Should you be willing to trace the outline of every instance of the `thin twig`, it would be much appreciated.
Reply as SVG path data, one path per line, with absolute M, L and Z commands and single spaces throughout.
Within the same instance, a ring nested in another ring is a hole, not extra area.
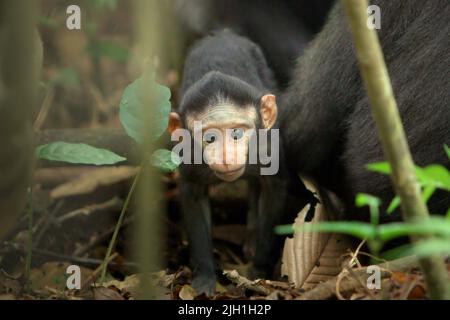
M 115 225 L 107 230 L 100 234 L 96 236 L 87 244 L 83 246 L 76 249 L 72 254 L 74 256 L 81 256 L 90 250 L 94 247 L 102 242 L 106 239 L 114 232 L 115 228 Z M 122 228 L 128 225 L 133 221 L 134 221 L 134 218 L 130 217 L 130 218 L 125 219 L 122 225 Z
M 33 217 L 34 213 L 33 206 L 33 190 L 31 186 L 29 189 L 28 200 L 29 198 L 28 205 L 27 215 L 28 219 L 28 235 L 26 253 L 27 251 L 26 258 L 25 270 L 26 288 L 26 292 L 31 293 L 31 279 L 30 281 L 31 269 L 32 256 L 33 246 Z
M 55 95 L 55 90 L 53 86 L 51 86 L 46 93 L 45 97 L 38 115 L 35 120 L 33 126 L 34 131 L 40 131 L 42 127 L 46 120 L 50 109 L 52 105 Z
M 258 284 L 258 280 L 254 281 L 250 281 L 250 280 L 240 275 L 239 274 L 236 270 L 224 270 L 223 273 L 227 278 L 238 286 L 262 295 L 267 296 L 272 292 L 268 289 L 263 286 Z
M 322 300 L 330 298 L 336 294 L 336 284 L 340 277 L 338 276 L 329 280 L 319 284 L 312 289 L 306 292 L 299 297 L 300 300 Z M 391 261 L 377 265 L 381 271 L 381 278 L 387 277 L 393 272 L 399 272 L 407 270 L 416 266 L 417 264 L 417 258 L 412 256 L 413 257 L 407 257 Z M 342 279 L 342 281 L 339 287 L 340 292 L 344 292 L 353 290 L 361 285 L 359 284 L 361 283 L 352 278 Z M 354 271 L 357 276 L 362 277 L 368 277 L 367 268 L 358 269 Z
M 81 290 L 84 290 L 87 286 L 93 282 L 95 282 L 95 280 L 100 272 L 102 271 L 102 264 L 100 264 L 84 282 L 83 282 L 81 286 Z M 116 252 L 109 257 L 107 263 L 109 263 L 113 260 L 118 256 L 118 253 Z
M 63 205 L 65 201 L 63 200 L 58 201 L 54 208 L 49 212 L 47 211 L 45 215 L 41 218 L 39 222 L 36 226 L 34 246 L 34 249 L 38 247 L 42 238 L 46 231 L 53 221 L 54 217 L 59 210 L 60 210 Z
M 134 179 L 131 187 L 123 206 L 118 220 L 113 234 L 108 247 L 104 260 L 102 268 L 102 274 L 101 272 L 100 282 L 103 283 L 105 279 L 108 263 L 109 258 L 115 246 L 118 234 L 124 219 L 125 214 L 128 208 L 133 194 L 135 190 L 141 174 L 142 169 L 140 168 Z

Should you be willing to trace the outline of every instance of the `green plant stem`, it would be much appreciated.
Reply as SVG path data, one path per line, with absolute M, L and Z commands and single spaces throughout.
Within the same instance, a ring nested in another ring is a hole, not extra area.
M 125 214 L 128 209 L 132 196 L 134 193 L 142 172 L 142 168 L 140 168 L 136 175 L 134 179 L 123 206 L 118 220 L 107 250 L 104 260 L 102 264 L 102 270 L 100 279 L 100 283 L 104 283 L 106 275 L 107 268 L 108 262 L 116 243 L 117 237 L 124 220 Z
M 34 216 L 33 201 L 33 190 L 31 186 L 29 189 L 29 197 L 27 214 L 28 224 L 28 229 L 27 231 L 28 235 L 27 240 L 27 244 L 26 261 L 25 266 L 26 292 L 30 293 L 31 289 L 31 281 L 30 277 L 31 273 L 32 251 L 33 247 L 33 220 Z
M 414 165 L 400 117 L 381 47 L 376 31 L 367 28 L 367 9 L 369 4 L 367 0 L 342 0 L 345 8 L 353 37 L 360 70 L 371 106 L 384 154 L 391 166 L 392 170 L 391 178 L 397 193 L 400 197 L 403 217 L 405 221 L 418 220 L 426 220 L 429 216 L 427 207 L 423 200 Z M 449 281 L 445 265 L 442 258 L 437 255 L 419 259 L 423 271 L 431 298 L 436 299 L 450 299 Z M 426 238 L 428 236 L 412 237 L 413 241 Z

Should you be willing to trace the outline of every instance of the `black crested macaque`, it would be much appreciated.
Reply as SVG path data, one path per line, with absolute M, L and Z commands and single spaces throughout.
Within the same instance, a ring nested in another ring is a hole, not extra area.
M 269 66 L 273 71 L 276 79 L 281 87 L 287 86 L 295 65 L 296 58 L 301 54 L 307 45 L 321 28 L 334 0 L 244 0 L 175 0 L 175 10 L 184 30 L 189 30 L 191 34 L 206 35 L 212 30 L 223 28 L 229 28 L 238 34 L 246 37 L 261 47 Z
M 272 74 L 259 47 L 246 38 L 237 35 L 228 30 L 216 32 L 200 41 L 190 52 L 185 63 L 178 113 L 172 112 L 170 116 L 169 127 L 173 140 L 177 129 L 183 128 L 189 130 L 190 135 L 181 142 L 191 142 L 189 150 L 195 153 L 196 146 L 203 146 L 201 155 L 206 160 L 191 164 L 183 163 L 180 167 L 180 183 L 181 205 L 186 225 L 194 277 L 193 286 L 198 292 L 213 293 L 216 285 L 216 278 L 212 244 L 210 207 L 207 192 L 208 186 L 224 181 L 229 182 L 241 178 L 249 178 L 250 208 L 247 224 L 250 249 L 254 244 L 253 269 L 253 276 L 264 277 L 270 273 L 278 258 L 274 226 L 281 222 L 284 211 L 287 183 L 286 172 L 282 164 L 282 151 L 277 140 L 270 140 L 276 135 L 273 130 L 277 118 L 276 89 Z M 263 139 L 257 129 L 268 133 L 266 145 L 260 143 Z M 260 158 L 262 153 L 272 157 L 270 164 Z M 258 151 L 252 143 L 257 134 Z M 250 161 L 255 155 L 259 155 L 257 161 Z M 270 167 L 272 171 L 261 171 Z
M 384 211 L 394 195 L 389 178 L 366 170 L 367 164 L 384 160 L 365 90 L 361 80 L 356 58 L 344 11 L 339 3 L 333 9 L 325 26 L 298 61 L 293 82 L 280 99 L 280 133 L 285 144 L 286 156 L 293 170 L 311 176 L 322 186 L 329 188 L 344 200 L 346 207 L 346 218 L 367 219 L 365 212 L 358 211 L 354 206 L 355 195 L 359 192 L 369 193 L 382 198 Z M 381 28 L 378 32 L 411 151 L 416 164 L 421 166 L 436 163 L 449 167 L 449 163 L 442 146 L 450 143 L 450 78 L 448 74 L 450 67 L 450 26 L 448 18 L 450 14 L 450 3 L 446 0 L 426 1 L 398 0 L 377 0 L 370 3 L 381 8 Z M 450 200 L 447 194 L 436 193 L 429 202 L 430 212 L 436 214 L 445 212 L 449 208 Z M 386 221 L 400 218 L 398 213 L 382 217 Z

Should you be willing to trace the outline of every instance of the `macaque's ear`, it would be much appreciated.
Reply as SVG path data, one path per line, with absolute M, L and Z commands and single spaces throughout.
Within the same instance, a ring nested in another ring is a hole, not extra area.
M 171 135 L 176 129 L 178 129 L 182 128 L 182 123 L 179 115 L 175 112 L 171 112 L 169 115 L 168 131 Z
M 270 94 L 266 94 L 268 95 L 264 95 L 261 99 L 260 106 L 260 111 L 263 123 L 263 125 L 265 129 L 269 129 L 274 125 L 277 118 L 277 108 L 276 99 L 275 95 Z

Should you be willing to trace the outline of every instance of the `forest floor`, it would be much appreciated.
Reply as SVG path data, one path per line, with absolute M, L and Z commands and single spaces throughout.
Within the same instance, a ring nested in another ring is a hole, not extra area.
M 102 286 L 98 282 L 101 265 L 127 191 L 136 171 L 131 166 L 113 168 L 83 168 L 71 167 L 39 169 L 36 174 L 33 197 L 35 220 L 33 231 L 33 244 L 32 267 L 28 286 L 24 269 L 26 257 L 27 235 L 27 224 L 25 216 L 9 239 L 0 245 L 0 299 L 105 299 L 112 300 L 135 299 L 139 297 L 139 275 L 131 254 L 133 250 L 134 214 L 132 208 L 127 215 L 120 233 L 114 256 L 109 266 L 106 282 Z M 381 290 L 368 290 L 356 273 L 358 266 L 346 270 L 322 288 L 310 290 L 297 289 L 285 279 L 249 281 L 244 277 L 247 265 L 241 249 L 244 240 L 246 204 L 245 196 L 236 197 L 229 193 L 229 188 L 219 187 L 211 190 L 214 226 L 213 230 L 214 254 L 219 270 L 237 270 L 240 276 L 234 273 L 219 276 L 216 295 L 209 297 L 198 295 L 191 286 L 192 274 L 188 264 L 188 250 L 182 225 L 177 196 L 176 173 L 164 176 L 166 188 L 164 196 L 168 208 L 164 219 L 164 237 L 159 251 L 163 253 L 166 268 L 148 275 L 159 289 L 158 297 L 164 299 L 285 299 L 427 299 L 427 292 L 422 274 L 414 264 L 403 266 L 402 271 L 395 271 L 382 275 Z M 66 270 L 71 264 L 81 267 L 81 290 L 67 290 L 67 281 L 70 275 Z M 245 194 L 245 183 L 236 183 L 230 190 L 240 190 L 239 194 Z M 358 254 L 362 258 L 365 253 L 361 250 Z M 450 273 L 450 260 L 447 266 Z

